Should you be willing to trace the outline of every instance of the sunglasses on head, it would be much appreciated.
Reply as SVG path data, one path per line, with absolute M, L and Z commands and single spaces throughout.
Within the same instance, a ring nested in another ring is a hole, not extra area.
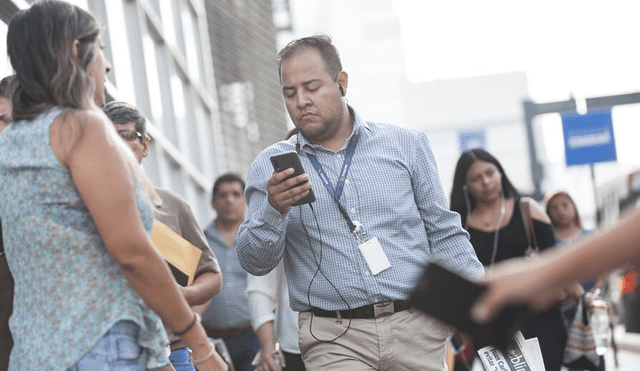
M 142 140 L 142 136 L 143 137 L 141 133 L 137 131 L 133 131 L 128 129 L 124 129 L 117 132 L 120 137 L 127 141 L 133 141 L 138 139 Z

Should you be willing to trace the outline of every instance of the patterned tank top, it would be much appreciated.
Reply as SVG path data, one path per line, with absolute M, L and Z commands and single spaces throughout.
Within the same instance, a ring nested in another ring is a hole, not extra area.
M 116 262 L 107 250 L 91 217 L 67 169 L 57 159 L 50 146 L 50 133 L 52 122 L 64 111 L 54 107 L 31 120 L 14 122 L 0 134 L 0 215 L 2 219 L 6 256 L 15 281 L 14 307 L 10 325 L 15 344 L 11 353 L 10 370 L 66 370 L 78 361 L 119 320 L 131 320 L 140 326 L 139 344 L 148 351 L 148 369 L 167 365 L 165 348 L 168 343 L 160 318 L 151 310 L 120 273 Z M 150 234 L 153 222 L 153 207 L 139 182 L 136 186 L 136 203 L 145 229 Z

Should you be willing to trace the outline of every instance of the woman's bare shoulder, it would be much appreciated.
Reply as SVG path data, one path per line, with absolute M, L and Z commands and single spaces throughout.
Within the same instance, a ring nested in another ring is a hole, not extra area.
M 51 127 L 50 138 L 50 145 L 56 156 L 62 164 L 66 164 L 74 150 L 81 144 L 91 141 L 95 143 L 99 143 L 107 138 L 108 123 L 108 119 L 101 111 L 97 109 L 83 109 L 69 110 L 64 112 L 55 119 Z
M 99 108 L 95 107 L 96 108 L 84 109 L 69 110 L 67 114 L 63 116 L 64 121 L 67 121 L 72 124 L 81 125 L 87 128 L 93 126 L 98 126 L 100 129 L 105 123 L 108 120 L 106 116 Z
M 549 224 L 552 222 L 546 213 L 534 199 L 527 197 L 526 197 L 524 202 L 526 202 L 529 204 L 529 208 L 531 212 L 531 218 Z

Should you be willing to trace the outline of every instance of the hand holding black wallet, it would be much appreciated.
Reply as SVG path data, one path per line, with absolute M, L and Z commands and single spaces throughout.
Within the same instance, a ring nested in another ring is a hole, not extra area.
M 475 349 L 480 349 L 488 345 L 492 345 L 502 350 L 506 349 L 517 330 L 523 330 L 526 324 L 533 317 L 533 312 L 525 306 L 509 306 L 503 309 L 491 322 L 484 324 L 479 324 L 473 321 L 470 316 L 470 310 L 472 305 L 486 289 L 486 286 L 470 281 L 434 263 L 429 263 L 410 295 L 409 301 L 412 306 L 439 320 L 452 326 L 471 337 Z

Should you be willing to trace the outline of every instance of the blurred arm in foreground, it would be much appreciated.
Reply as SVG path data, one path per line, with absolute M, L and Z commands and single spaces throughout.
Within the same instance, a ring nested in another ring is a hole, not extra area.
M 541 253 L 537 259 L 514 259 L 498 265 L 486 274 L 482 281 L 490 287 L 486 292 L 475 304 L 472 315 L 479 322 L 487 322 L 504 306 L 511 303 L 525 303 L 536 309 L 542 309 L 563 298 L 564 293 L 562 289 L 573 282 L 591 280 L 606 274 L 619 267 L 626 266 L 637 271 L 640 265 L 640 210 L 636 210 L 612 226 L 599 232 L 567 249 L 555 249 Z

